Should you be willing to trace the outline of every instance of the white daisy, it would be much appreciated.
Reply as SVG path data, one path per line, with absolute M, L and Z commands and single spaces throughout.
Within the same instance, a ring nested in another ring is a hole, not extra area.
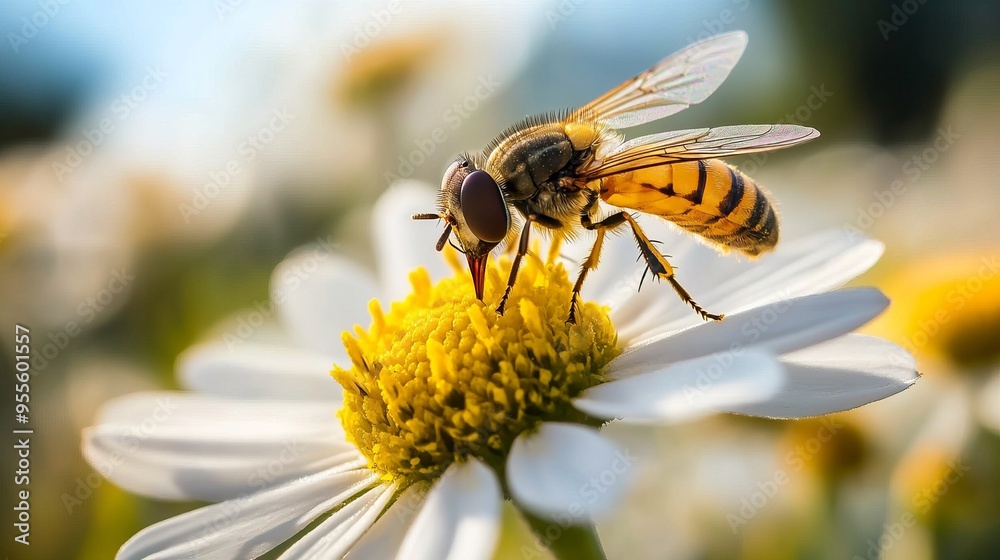
M 357 266 L 332 256 L 287 286 L 281 282 L 303 257 L 300 252 L 277 268 L 273 295 L 289 330 L 308 351 L 245 345 L 228 354 L 222 344 L 191 349 L 180 361 L 181 380 L 196 393 L 135 394 L 109 403 L 84 435 L 83 452 L 94 467 L 125 489 L 165 499 L 200 499 L 220 502 L 150 526 L 123 545 L 118 558 L 253 558 L 297 536 L 281 558 L 490 558 L 496 546 L 503 500 L 509 496 L 558 555 L 565 544 L 545 530 L 573 525 L 592 531 L 592 521 L 610 510 L 626 488 L 638 450 L 621 450 L 597 431 L 603 421 L 672 422 L 720 411 L 784 418 L 811 416 L 853 408 L 901 391 L 917 379 L 911 356 L 885 340 L 849 333 L 884 310 L 888 300 L 875 288 L 833 290 L 871 266 L 883 251 L 880 243 L 831 232 L 788 242 L 753 265 L 722 257 L 650 220 L 644 227 L 653 229 L 683 267 L 678 274 L 706 308 L 727 313 L 722 323 L 704 323 L 663 286 L 637 287 L 642 272 L 628 238 L 609 240 L 606 257 L 585 288 L 586 303 L 577 325 L 565 324 L 571 285 L 562 263 L 526 258 L 505 315 L 476 302 L 467 270 L 437 282 L 422 268 L 409 275 L 414 290 L 386 311 L 373 301 L 371 327 L 343 334 L 347 354 L 335 347 L 339 332 L 358 322 L 378 283 Z M 398 299 L 402 281 L 415 263 L 433 263 L 433 233 L 406 216 L 433 203 L 433 191 L 398 185 L 381 199 L 374 218 L 384 293 Z M 506 277 L 499 264 L 488 272 L 487 293 L 498 296 Z M 333 373 L 343 392 L 328 377 L 330 360 L 338 364 Z

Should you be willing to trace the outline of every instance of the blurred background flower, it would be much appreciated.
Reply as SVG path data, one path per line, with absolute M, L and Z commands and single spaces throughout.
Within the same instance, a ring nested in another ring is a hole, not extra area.
M 233 0 L 147 4 L 41 0 L 0 6 L 0 319 L 32 328 L 33 516 L 30 558 L 108 558 L 136 530 L 192 507 L 144 500 L 120 491 L 87 468 L 79 455 L 79 434 L 102 401 L 136 390 L 172 387 L 174 360 L 191 344 L 232 328 L 269 302 L 270 271 L 299 245 L 316 244 L 377 269 L 370 234 L 369 209 L 389 183 L 412 178 L 434 183 L 457 152 L 479 149 L 503 128 L 526 115 L 582 104 L 686 44 L 719 32 L 742 29 L 751 35 L 746 55 L 720 90 L 701 106 L 628 132 L 632 136 L 686 127 L 773 122 L 804 124 L 824 133 L 817 142 L 785 152 L 741 158 L 734 162 L 774 193 L 786 240 L 831 226 L 881 239 L 888 247 L 882 261 L 857 283 L 880 285 L 894 305 L 869 331 L 912 349 L 925 379 L 900 396 L 826 420 L 787 422 L 724 418 L 656 430 L 616 425 L 607 431 L 622 442 L 654 436 L 661 452 L 642 458 L 639 475 L 660 481 L 629 500 L 619 519 L 599 528 L 611 558 L 988 558 L 1000 555 L 1000 295 L 997 148 L 1000 136 L 1000 5 L 985 2 L 851 1 L 822 6 L 785 0 L 726 0 L 616 3 L 596 0 L 490 3 L 452 0 L 351 2 L 307 0 L 273 5 Z M 13 526 L 5 522 L 0 532 L 11 543 Z M 12 363 L 9 343 L 1 346 L 4 363 Z M 11 397 L 0 405 L 13 417 Z

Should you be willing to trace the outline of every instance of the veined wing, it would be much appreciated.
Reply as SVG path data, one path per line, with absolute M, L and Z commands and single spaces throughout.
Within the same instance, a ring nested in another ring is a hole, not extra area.
M 580 109 L 614 128 L 626 128 L 636 126 L 674 114 L 709 97 L 727 77 L 744 52 L 748 39 L 746 32 L 737 31 L 717 35 L 693 44 L 669 56 L 649 70 L 627 81 Z
M 737 125 L 712 128 L 704 128 L 669 132 L 641 137 L 625 142 L 606 155 L 595 161 L 582 172 L 590 179 L 594 179 L 641 168 L 678 162 L 716 158 L 773 150 L 796 145 L 819 137 L 819 132 L 812 128 L 793 125 Z

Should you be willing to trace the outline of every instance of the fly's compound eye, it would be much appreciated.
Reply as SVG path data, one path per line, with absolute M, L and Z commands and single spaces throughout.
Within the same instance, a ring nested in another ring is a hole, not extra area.
M 494 179 L 486 171 L 478 170 L 470 173 L 463 181 L 460 192 L 460 205 L 466 222 L 472 233 L 483 241 L 490 243 L 498 243 L 504 239 L 510 227 L 510 215 L 502 191 Z

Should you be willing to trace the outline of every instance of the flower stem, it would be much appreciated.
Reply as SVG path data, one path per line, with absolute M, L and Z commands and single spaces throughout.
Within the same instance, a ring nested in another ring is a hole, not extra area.
M 558 522 L 539 518 L 527 512 L 522 512 L 536 536 L 543 544 L 547 545 L 554 557 L 559 560 L 606 560 L 605 554 L 597 534 L 595 526 L 589 522 L 579 525 L 564 526 Z

